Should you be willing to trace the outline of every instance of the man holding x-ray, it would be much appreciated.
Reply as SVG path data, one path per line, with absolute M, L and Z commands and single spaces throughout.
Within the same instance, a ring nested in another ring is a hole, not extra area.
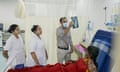
M 57 36 L 57 58 L 59 63 L 63 63 L 64 59 L 65 61 L 65 62 L 70 60 L 71 56 L 72 51 L 73 53 L 73 48 L 72 50 L 73 46 L 71 35 L 71 34 L 70 30 L 72 26 L 73 28 L 73 22 L 72 21 L 68 23 L 68 21 L 66 17 L 62 17 L 61 16 L 60 21 L 61 26 L 57 28 L 56 34 Z

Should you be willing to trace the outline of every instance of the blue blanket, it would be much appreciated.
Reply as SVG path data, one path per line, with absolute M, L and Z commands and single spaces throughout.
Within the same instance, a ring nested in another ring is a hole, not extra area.
M 113 34 L 114 33 L 101 30 L 98 30 L 95 35 L 92 41 L 91 45 L 96 47 L 99 48 L 99 54 L 97 58 L 97 61 L 96 61 L 98 64 L 98 72 L 111 72 L 109 71 L 110 69 L 111 58 L 110 55 L 109 56 L 112 46 L 112 40 Z

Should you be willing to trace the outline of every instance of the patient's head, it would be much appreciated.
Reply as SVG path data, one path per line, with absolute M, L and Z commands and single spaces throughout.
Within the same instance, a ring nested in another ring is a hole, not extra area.
M 96 62 L 96 59 L 99 53 L 99 49 L 97 47 L 93 46 L 89 46 L 88 49 L 88 53 L 90 57 L 93 61 L 97 68 L 97 66 L 98 66 Z
M 88 68 L 89 72 L 97 72 L 97 68 L 94 63 L 92 59 L 89 59 L 88 62 Z

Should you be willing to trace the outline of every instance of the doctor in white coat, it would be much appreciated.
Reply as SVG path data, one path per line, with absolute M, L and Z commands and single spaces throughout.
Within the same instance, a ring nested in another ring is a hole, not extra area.
M 39 65 L 43 66 L 47 64 L 47 61 L 48 57 L 47 52 L 45 48 L 45 42 L 43 38 L 42 39 L 40 35 L 42 34 L 42 30 L 40 26 L 38 25 L 34 25 L 31 30 L 33 32 L 33 36 L 30 42 L 29 48 L 29 52 L 27 58 L 26 66 L 31 67 L 32 66 Z
M 3 50 L 3 55 L 8 61 L 9 63 L 10 59 L 11 61 L 13 57 L 14 59 L 12 63 L 13 66 L 14 64 L 15 68 L 23 68 L 24 66 L 25 60 L 25 56 L 24 45 L 23 40 L 19 34 L 20 32 L 19 26 L 15 24 L 12 24 L 9 28 L 8 32 L 12 34 L 11 35 L 6 42 L 6 44 Z

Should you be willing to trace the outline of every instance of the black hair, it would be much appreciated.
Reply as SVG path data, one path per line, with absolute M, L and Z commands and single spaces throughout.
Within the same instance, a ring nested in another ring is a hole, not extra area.
M 88 52 L 90 57 L 93 61 L 96 66 L 97 68 L 98 66 L 98 65 L 96 61 L 97 57 L 99 53 L 99 48 L 98 48 L 94 46 L 89 46 L 88 48 Z
M 37 29 L 38 25 L 33 25 L 33 27 L 31 29 L 32 32 L 35 32 Z
M 8 30 L 9 33 L 11 33 L 15 31 L 15 29 L 19 26 L 17 24 L 14 24 L 10 25 L 10 26 Z
M 61 24 L 63 20 L 67 18 L 65 17 L 61 17 L 59 21 L 60 21 Z

